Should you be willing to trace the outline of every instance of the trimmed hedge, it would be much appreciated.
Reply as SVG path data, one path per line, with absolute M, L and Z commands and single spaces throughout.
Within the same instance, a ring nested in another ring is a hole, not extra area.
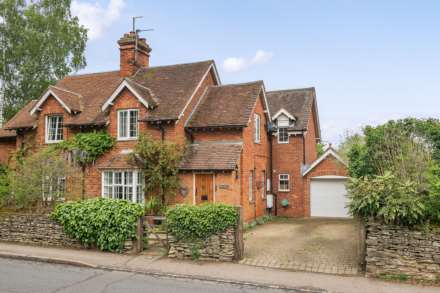
M 232 206 L 221 204 L 186 205 L 178 205 L 168 211 L 166 215 L 168 232 L 179 240 L 203 240 L 213 235 L 224 232 L 230 227 L 236 227 L 239 214 L 237 210 Z
M 136 238 L 136 227 L 138 218 L 143 215 L 143 208 L 141 205 L 122 200 L 118 200 L 100 198 L 81 201 L 64 203 L 57 205 L 51 216 L 63 226 L 65 233 L 73 238 L 78 240 L 87 247 L 96 246 L 101 250 L 106 251 L 122 251 L 126 240 Z

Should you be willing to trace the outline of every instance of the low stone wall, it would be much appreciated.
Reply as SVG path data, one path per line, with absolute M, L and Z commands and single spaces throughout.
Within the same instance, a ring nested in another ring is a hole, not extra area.
M 430 229 L 426 231 L 422 230 L 414 230 L 404 227 L 383 224 L 371 221 L 366 224 L 366 270 L 367 276 L 384 276 L 401 278 L 401 277 L 424 280 L 440 280 L 440 228 Z
M 211 261 L 232 261 L 237 258 L 236 247 L 236 229 L 230 228 L 223 233 L 211 236 L 203 242 L 197 243 L 181 241 L 177 241 L 173 236 L 169 235 L 168 242 L 170 247 L 168 257 L 182 259 L 195 259 Z
M 63 231 L 63 227 L 50 218 L 49 214 L 19 213 L 11 213 L 0 213 L 0 241 L 13 242 L 27 244 L 47 246 L 57 246 L 77 248 L 83 247 L 80 243 L 66 235 Z

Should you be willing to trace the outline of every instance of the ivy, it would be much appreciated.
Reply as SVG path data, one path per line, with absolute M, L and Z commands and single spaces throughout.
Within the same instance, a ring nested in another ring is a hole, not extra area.
M 171 209 L 167 213 L 167 224 L 168 232 L 179 240 L 189 240 L 194 241 L 206 239 L 211 236 L 225 231 L 230 227 L 236 227 L 238 216 L 238 212 L 234 207 L 223 204 L 205 204 L 201 205 L 178 205 Z
M 122 200 L 116 200 L 99 198 L 82 201 L 63 203 L 56 206 L 51 216 L 63 226 L 65 233 L 73 238 L 78 240 L 87 247 L 95 246 L 104 251 L 122 251 L 124 244 L 127 239 L 136 239 L 136 224 L 139 217 L 143 215 L 143 208 L 141 205 Z
M 74 159 L 81 164 L 84 165 L 90 164 L 106 152 L 112 148 L 115 144 L 115 139 L 105 132 L 101 131 L 95 131 L 93 132 L 83 133 L 79 133 L 70 139 L 59 143 L 56 147 L 64 151 L 68 151 L 74 154 Z

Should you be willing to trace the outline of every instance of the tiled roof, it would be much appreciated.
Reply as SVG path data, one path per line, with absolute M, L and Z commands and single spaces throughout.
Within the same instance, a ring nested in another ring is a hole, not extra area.
M 30 128 L 34 127 L 36 122 L 36 118 L 33 116 L 31 116 L 29 112 L 34 106 L 37 102 L 37 100 L 32 100 L 24 107 L 12 118 L 5 124 L 3 128 L 6 129 L 28 128 Z
M 15 138 L 16 136 L 16 132 L 12 130 L 13 131 L 9 130 L 6 130 L 2 128 L 0 128 L 0 139 L 3 138 Z
M 263 81 L 257 81 L 255 82 L 218 86 L 212 86 L 208 88 L 201 101 L 194 111 L 190 119 L 187 124 L 187 127 L 192 128 L 235 126 L 245 127 L 248 123 L 252 111 L 263 86 Z
M 82 111 L 83 107 L 83 100 L 81 95 L 77 93 L 72 92 L 65 89 L 54 86 L 49 86 L 49 89 L 58 97 L 63 101 L 70 110 L 77 112 Z
M 149 117 L 144 117 L 145 120 L 176 120 L 207 71 L 213 64 L 212 60 L 200 62 L 165 66 L 142 68 L 133 76 L 125 80 L 155 109 L 149 111 Z M 72 110 L 81 112 L 73 116 L 66 125 L 101 125 L 106 123 L 106 118 L 101 108 L 123 81 L 118 71 L 68 76 L 61 80 L 54 86 L 48 87 Z M 32 127 L 36 118 L 31 116 L 29 111 L 35 105 L 35 101 L 30 107 L 29 104 L 18 113 L 5 127 L 13 129 Z
M 140 168 L 141 166 L 140 162 L 133 158 L 134 157 L 130 154 L 122 154 L 120 153 L 104 161 L 96 166 L 99 169 L 127 169 Z
M 303 130 L 307 130 L 307 126 L 309 118 L 312 114 L 312 107 L 315 101 L 315 88 L 311 88 L 297 89 L 274 91 L 270 91 L 266 92 L 267 97 L 271 114 L 275 115 L 279 110 L 284 109 L 288 112 L 295 117 L 296 120 L 293 129 L 299 131 Z
M 203 143 L 197 143 L 189 145 L 184 158 L 180 166 L 180 170 L 233 170 L 236 168 L 242 149 L 242 142 L 205 142 Z
M 159 105 L 153 111 L 149 111 L 148 116 L 142 118 L 147 121 L 166 120 L 177 120 L 180 114 L 201 81 L 203 76 L 213 64 L 213 60 L 199 62 L 166 66 L 142 68 L 130 79 L 136 82 L 151 90 Z

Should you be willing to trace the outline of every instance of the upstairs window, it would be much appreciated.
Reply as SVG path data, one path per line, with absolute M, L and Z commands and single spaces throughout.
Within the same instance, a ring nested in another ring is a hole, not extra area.
M 121 110 L 119 111 L 118 112 L 118 140 L 130 140 L 137 139 L 138 137 L 138 110 Z
M 63 116 L 61 115 L 55 115 L 51 116 L 46 116 L 46 132 L 45 139 L 46 143 L 54 143 L 59 142 L 63 140 Z
M 255 114 L 254 117 L 254 132 L 255 130 L 254 137 L 254 142 L 256 143 L 260 143 L 260 116 L 257 114 Z
M 278 130 L 278 143 L 287 143 L 289 142 L 289 138 L 288 129 L 285 127 L 279 127 Z
M 250 171 L 249 178 L 249 191 L 248 189 L 249 195 L 248 195 L 249 197 L 249 202 L 254 202 L 254 195 L 253 186 L 254 172 L 252 171 Z

